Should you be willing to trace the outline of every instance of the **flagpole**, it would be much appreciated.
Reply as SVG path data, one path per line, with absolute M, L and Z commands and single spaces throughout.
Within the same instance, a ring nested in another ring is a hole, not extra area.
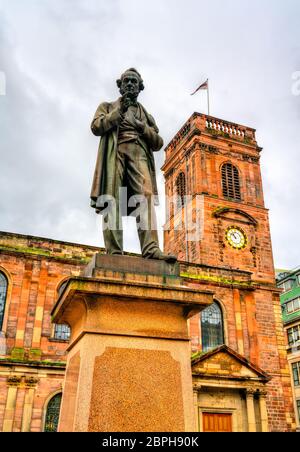
M 207 85 L 207 93 L 208 109 L 208 116 L 210 116 L 210 101 L 209 86 L 209 80 L 208 78 Z
M 193 96 L 200 90 L 204 90 L 204 88 L 207 92 L 207 96 L 208 110 L 208 116 L 210 116 L 210 104 L 209 87 L 209 79 L 207 79 L 206 82 L 201 84 L 191 95 L 192 96 Z

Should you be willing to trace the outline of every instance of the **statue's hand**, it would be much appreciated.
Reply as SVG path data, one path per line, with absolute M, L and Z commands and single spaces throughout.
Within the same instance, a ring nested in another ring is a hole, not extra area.
M 138 132 L 142 134 L 144 133 L 146 125 L 146 123 L 135 118 L 135 125 Z
M 122 113 L 126 113 L 126 112 L 130 106 L 135 105 L 136 105 L 136 99 L 132 97 L 133 96 L 129 93 L 125 93 L 121 99 L 121 111 Z
M 126 112 L 130 106 L 131 104 L 131 100 L 127 96 L 123 96 L 121 100 L 121 113 L 126 113 Z

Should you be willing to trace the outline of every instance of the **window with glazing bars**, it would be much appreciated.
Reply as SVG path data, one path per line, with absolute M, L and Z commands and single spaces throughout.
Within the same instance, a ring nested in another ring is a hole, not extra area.
M 298 419 L 299 424 L 300 422 L 300 399 L 298 400 L 297 401 L 297 405 Z
M 300 345 L 300 324 L 287 330 L 288 338 L 288 342 L 290 346 L 296 346 Z
M 186 190 L 186 182 L 185 175 L 182 171 L 177 178 L 176 183 L 176 189 L 178 200 L 178 205 L 179 207 L 184 206 L 185 202 Z
M 299 362 L 292 364 L 293 375 L 294 381 L 295 386 L 299 386 L 300 384 L 300 362 Z
M 222 172 L 222 188 L 224 197 L 233 199 L 237 200 L 241 200 L 240 180 L 239 175 L 239 171 L 235 166 L 230 163 L 227 163 L 222 166 L 221 174 Z
M 207 352 L 216 348 L 224 344 L 224 340 L 223 319 L 222 312 L 218 304 L 216 302 L 201 312 L 201 322 L 202 342 L 202 346 L 203 352 Z
M 70 328 L 69 326 L 64 324 L 60 325 L 59 324 L 55 324 L 54 333 L 54 338 L 58 340 L 66 341 L 70 339 L 70 332 L 71 334 Z
M 5 309 L 7 294 L 7 287 L 8 285 L 7 280 L 4 274 L 2 273 L 0 273 L 0 331 L 2 330 L 4 317 Z
M 286 304 L 286 312 L 289 314 L 300 310 L 300 298 L 295 298 L 297 299 L 292 300 L 287 303 Z
M 60 408 L 62 396 L 62 394 L 60 393 L 56 395 L 49 401 L 47 408 L 47 412 L 46 413 L 44 431 L 47 432 L 57 432 L 58 425 L 59 421 Z
M 289 280 L 283 283 L 279 286 L 280 288 L 284 289 L 285 292 L 290 291 L 292 288 L 293 290 L 294 282 L 292 279 Z

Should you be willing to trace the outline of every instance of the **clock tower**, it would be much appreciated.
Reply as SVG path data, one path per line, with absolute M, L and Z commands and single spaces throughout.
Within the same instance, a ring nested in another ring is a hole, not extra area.
M 167 216 L 164 233 L 164 252 L 176 253 L 179 258 L 182 276 L 189 287 L 213 291 L 215 302 L 200 314 L 191 319 L 189 324 L 192 348 L 194 354 L 193 371 L 197 424 L 200 431 L 210 428 L 220 429 L 222 425 L 235 431 L 291 431 L 294 427 L 291 384 L 283 330 L 279 297 L 280 292 L 276 287 L 268 213 L 264 201 L 260 164 L 262 148 L 258 146 L 254 129 L 195 112 L 172 140 L 165 150 L 165 162 L 163 168 L 165 183 Z
M 180 260 L 201 264 L 251 271 L 256 280 L 274 282 L 275 277 L 270 234 L 268 211 L 265 207 L 260 167 L 260 157 L 262 149 L 257 145 L 254 129 L 200 114 L 195 112 L 166 148 L 166 161 L 163 167 L 165 178 L 167 199 L 178 196 L 183 205 L 200 228 L 197 240 L 190 239 L 189 235 L 194 236 L 193 227 L 187 232 L 186 212 L 176 208 L 179 202 L 169 202 L 169 217 L 165 229 L 165 249 L 169 252 L 177 252 Z M 178 216 L 182 216 L 182 228 L 176 228 Z

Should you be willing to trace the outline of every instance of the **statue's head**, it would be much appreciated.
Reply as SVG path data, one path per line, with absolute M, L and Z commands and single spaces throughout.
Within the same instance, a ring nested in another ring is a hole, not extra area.
M 137 70 L 133 68 L 130 68 L 124 72 L 119 80 L 117 80 L 117 85 L 119 88 L 121 95 L 128 94 L 132 96 L 137 98 L 140 92 L 140 91 L 144 90 L 144 85 L 141 76 Z

